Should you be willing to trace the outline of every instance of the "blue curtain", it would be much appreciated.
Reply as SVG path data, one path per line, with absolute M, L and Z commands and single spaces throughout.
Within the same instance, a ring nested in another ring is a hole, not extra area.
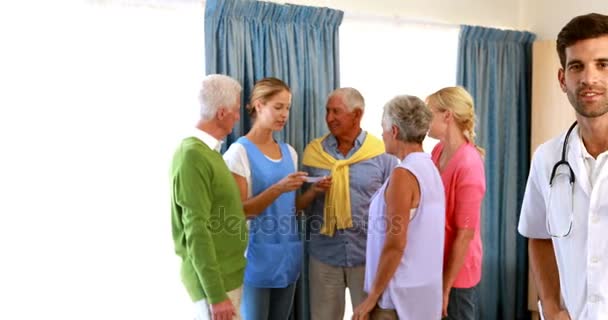
M 483 272 L 480 286 L 481 308 L 481 319 L 526 319 L 530 317 L 527 307 L 527 242 L 516 233 L 519 214 L 529 168 L 530 152 L 530 126 L 532 46 L 535 37 L 532 33 L 468 26 L 462 26 L 460 31 L 457 83 L 467 89 L 474 96 L 477 120 L 477 143 L 486 149 L 485 162 L 487 189 L 482 209 L 482 238 L 484 249 Z
M 243 87 L 241 122 L 226 139 L 224 150 L 234 141 L 250 129 L 251 122 L 244 109 L 254 84 L 259 79 L 270 76 L 276 77 L 286 82 L 292 90 L 292 105 L 289 119 L 283 131 L 275 136 L 278 140 L 290 143 L 300 155 L 307 143 L 327 132 L 324 119 L 326 99 L 330 92 L 339 87 L 339 29 L 343 16 L 343 12 L 326 8 L 279 4 L 246 0 L 207 0 L 205 11 L 205 48 L 206 74 L 216 73 L 229 75 L 239 81 Z M 305 256 L 297 291 L 294 315 L 299 319 L 309 319 L 308 286 L 308 260 L 305 243 L 303 250 Z M 305 239 L 306 227 L 305 219 L 300 219 L 301 234 Z
M 326 98 L 331 91 L 339 87 L 339 42 L 338 30 L 343 18 L 343 12 L 326 8 L 292 5 L 284 5 L 266 2 L 242 0 L 207 0 L 205 11 L 205 57 L 207 74 L 217 73 L 229 75 L 239 81 L 243 87 L 242 105 L 243 113 L 242 121 L 227 138 L 225 148 L 250 129 L 251 122 L 244 109 L 256 80 L 270 76 L 276 77 L 286 82 L 292 90 L 292 104 L 289 120 L 283 131 L 275 138 L 290 143 L 300 154 L 308 142 L 326 132 L 324 117 Z

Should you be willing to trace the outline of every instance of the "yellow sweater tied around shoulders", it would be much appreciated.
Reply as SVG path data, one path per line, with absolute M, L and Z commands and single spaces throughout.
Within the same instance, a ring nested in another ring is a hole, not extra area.
M 368 133 L 361 147 L 348 159 L 342 160 L 338 160 L 323 150 L 321 143 L 328 135 L 313 140 L 305 149 L 303 159 L 303 164 L 307 166 L 330 170 L 332 178 L 332 185 L 325 196 L 324 216 L 324 222 L 320 233 L 329 236 L 333 236 L 336 229 L 345 229 L 353 227 L 352 220 L 350 195 L 349 166 L 352 164 L 370 159 L 384 153 L 385 149 L 383 141 L 382 141 Z

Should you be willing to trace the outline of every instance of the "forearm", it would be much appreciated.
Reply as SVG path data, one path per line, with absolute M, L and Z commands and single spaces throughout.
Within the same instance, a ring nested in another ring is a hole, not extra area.
M 560 298 L 560 289 L 559 276 L 556 262 L 554 252 L 552 240 L 548 239 L 529 239 L 529 251 L 530 265 L 533 277 L 544 312 L 549 313 L 555 312 L 561 309 Z
M 401 246 L 389 244 L 387 240 L 381 254 L 375 278 L 371 289 L 368 295 L 375 300 L 377 300 L 385 290 L 397 269 L 401 261 L 402 255 L 403 257 L 404 248 L 398 248 Z
M 245 214 L 248 218 L 255 218 L 279 197 L 282 193 L 278 186 L 274 185 L 265 190 L 259 194 L 253 197 L 247 199 L 243 202 L 243 206 Z
M 196 272 L 201 285 L 210 303 L 216 303 L 226 299 L 226 293 L 223 282 L 222 271 L 217 260 L 214 241 L 209 229 L 207 228 L 208 220 L 204 218 L 204 213 L 187 209 L 184 213 L 185 219 L 184 228 L 188 255 Z
M 470 244 L 472 240 L 472 236 L 463 232 L 459 232 L 456 237 L 454 241 L 449 255 L 448 256 L 443 275 L 443 287 L 444 293 L 449 289 L 451 289 L 453 285 L 458 274 L 463 267 L 468 250 Z
M 312 202 L 315 198 L 317 194 L 312 186 L 311 185 L 306 191 L 296 197 L 296 208 L 298 211 L 307 208 Z

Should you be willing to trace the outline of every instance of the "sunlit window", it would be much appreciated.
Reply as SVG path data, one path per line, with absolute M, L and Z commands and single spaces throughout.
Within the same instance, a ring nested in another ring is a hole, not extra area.
M 362 122 L 362 127 L 378 137 L 382 134 L 381 121 L 383 105 L 396 95 L 405 94 L 417 96 L 423 100 L 430 94 L 443 87 L 455 85 L 459 26 L 454 26 L 409 22 L 393 18 L 381 18 L 354 16 L 346 15 L 340 30 L 340 52 L 341 86 L 350 86 L 360 90 L 366 101 L 366 108 Z M 437 141 L 428 137 L 424 143 L 425 151 L 430 151 Z

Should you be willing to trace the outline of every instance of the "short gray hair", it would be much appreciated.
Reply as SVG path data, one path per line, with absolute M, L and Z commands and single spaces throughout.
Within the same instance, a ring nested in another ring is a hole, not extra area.
M 361 109 L 359 110 L 364 111 L 365 107 L 365 102 L 363 97 L 359 91 L 351 87 L 345 87 L 343 88 L 339 88 L 335 90 L 329 95 L 328 99 L 335 96 L 339 96 L 342 98 L 342 102 L 347 106 L 348 111 L 352 112 L 356 109 Z
M 207 76 L 203 79 L 201 88 L 199 92 L 200 116 L 202 120 L 211 120 L 216 114 L 219 108 L 224 107 L 228 107 L 234 105 L 240 97 L 242 88 L 238 81 L 226 75 L 213 74 Z
M 396 126 L 398 129 L 397 139 L 404 142 L 422 143 L 428 131 L 432 117 L 432 113 L 422 100 L 415 96 L 401 95 L 392 99 L 384 106 L 384 110 L 382 122 L 382 126 L 385 131 L 390 131 L 392 126 Z

